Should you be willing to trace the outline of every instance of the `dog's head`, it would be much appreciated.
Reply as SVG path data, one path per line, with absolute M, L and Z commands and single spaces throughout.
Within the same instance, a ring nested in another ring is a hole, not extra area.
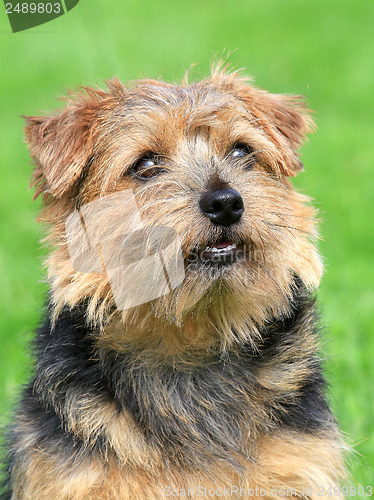
M 70 97 L 66 107 L 52 116 L 27 118 L 26 137 L 36 166 L 33 179 L 39 195 L 43 191 L 46 207 L 41 218 L 51 227 L 51 239 L 56 248 L 48 262 L 54 304 L 57 312 L 65 305 L 71 306 L 88 299 L 88 316 L 92 320 L 105 322 L 116 309 L 115 297 L 104 261 L 102 269 L 93 263 L 116 248 L 124 228 L 127 235 L 143 226 L 146 231 L 157 226 L 174 231 L 183 263 L 183 277 L 177 287 L 169 286 L 169 291 L 144 304 L 122 311 L 122 321 L 128 324 L 144 323 L 145 317 L 179 325 L 196 321 L 228 340 L 249 335 L 270 318 L 287 313 L 296 279 L 312 290 L 318 285 L 321 273 L 321 263 L 311 240 L 315 235 L 314 212 L 307 199 L 294 191 L 288 179 L 303 169 L 297 150 L 313 124 L 300 98 L 267 93 L 254 87 L 237 73 L 230 73 L 217 67 L 210 77 L 199 82 L 174 85 L 154 80 L 140 80 L 125 88 L 117 79 L 108 83 L 108 91 L 87 88 Z M 83 271 L 72 262 L 67 219 L 77 212 L 85 230 L 87 223 L 93 227 L 91 236 L 100 248 Z M 123 283 L 129 278 L 122 266 L 117 266 L 114 279 Z M 143 275 L 137 289 L 149 289 L 150 283 Z M 104 199 L 107 207 L 100 215 L 94 212 Z M 106 240 L 104 251 L 99 239 Z

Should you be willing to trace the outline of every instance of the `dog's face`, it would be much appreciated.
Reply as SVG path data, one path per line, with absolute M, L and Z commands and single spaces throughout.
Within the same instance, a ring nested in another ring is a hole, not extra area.
M 198 83 L 175 85 L 150 80 L 140 81 L 126 89 L 116 80 L 108 83 L 108 91 L 85 89 L 83 93 L 72 97 L 64 110 L 51 117 L 27 117 L 26 135 L 36 166 L 34 177 L 38 195 L 43 190 L 47 206 L 41 218 L 51 226 L 51 238 L 56 248 L 48 262 L 54 302 L 57 312 L 65 303 L 71 306 L 89 298 L 89 318 L 105 320 L 116 308 L 106 273 L 84 273 L 76 270 L 71 263 L 67 246 L 65 220 L 74 210 L 114 193 L 130 190 L 134 194 L 142 222 L 148 227 L 157 226 L 172 228 L 178 236 L 184 261 L 185 279 L 173 291 L 148 303 L 122 313 L 122 321 L 134 324 L 150 317 L 179 325 L 194 318 L 210 327 L 214 324 L 227 338 L 247 335 L 248 328 L 254 331 L 270 318 L 286 312 L 297 277 L 310 289 L 318 285 L 322 266 L 310 239 L 314 234 L 314 210 L 306 205 L 307 199 L 295 192 L 287 179 L 303 169 L 296 152 L 312 123 L 297 98 L 269 94 L 253 87 L 237 75 L 216 70 L 210 78 Z M 120 227 L 123 222 L 117 211 L 113 211 L 112 220 L 98 223 L 98 233 L 107 224 Z

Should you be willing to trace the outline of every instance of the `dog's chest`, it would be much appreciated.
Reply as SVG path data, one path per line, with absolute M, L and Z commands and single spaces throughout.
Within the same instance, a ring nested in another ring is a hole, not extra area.
M 261 422 L 262 411 L 258 403 L 258 389 L 250 360 L 235 356 L 222 360 L 216 360 L 199 369 L 182 371 L 170 369 L 164 369 L 159 373 L 131 365 L 124 359 L 116 363 L 114 382 L 112 389 L 117 405 L 130 413 L 137 427 L 149 444 L 162 451 L 172 463 L 187 465 L 205 464 L 215 458 L 232 462 L 234 456 L 244 454 L 244 436 L 248 429 L 257 430 L 266 422 Z

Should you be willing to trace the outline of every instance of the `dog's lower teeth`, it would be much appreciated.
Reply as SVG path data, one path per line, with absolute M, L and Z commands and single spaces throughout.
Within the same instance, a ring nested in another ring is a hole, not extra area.
M 236 248 L 236 243 L 235 243 L 223 248 L 211 247 L 206 247 L 206 251 L 217 253 L 224 253 L 232 250 Z

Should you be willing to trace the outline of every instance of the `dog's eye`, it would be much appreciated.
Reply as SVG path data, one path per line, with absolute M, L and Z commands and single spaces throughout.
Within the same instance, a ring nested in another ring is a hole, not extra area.
M 162 166 L 162 158 L 154 154 L 148 154 L 143 157 L 132 167 L 131 172 L 134 177 L 138 179 L 144 180 L 148 180 L 156 177 L 166 171 Z
M 229 155 L 229 157 L 234 158 L 240 158 L 245 157 L 252 154 L 253 152 L 252 150 L 249 146 L 245 145 L 238 144 L 232 149 Z
M 228 157 L 235 160 L 242 160 L 242 164 L 244 162 L 245 169 L 246 168 L 252 168 L 252 167 L 255 162 L 255 158 L 253 149 L 249 146 L 248 145 L 236 144 L 229 154 Z
M 245 150 L 241 149 L 235 149 L 231 152 L 230 156 L 233 158 L 235 158 L 244 157 L 246 154 Z

